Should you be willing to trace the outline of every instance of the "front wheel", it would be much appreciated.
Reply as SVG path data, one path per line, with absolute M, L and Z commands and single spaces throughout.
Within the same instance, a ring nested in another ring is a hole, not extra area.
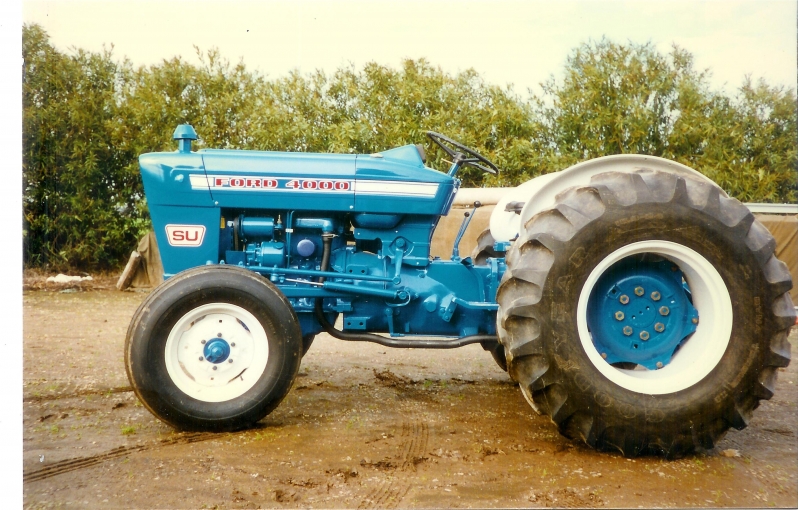
M 558 196 L 555 207 L 531 219 L 507 257 L 508 270 L 498 291 L 500 340 L 505 347 L 509 371 L 532 406 L 552 418 L 563 434 L 603 450 L 618 450 L 629 457 L 648 452 L 674 457 L 701 448 L 712 448 L 729 427 L 744 428 L 760 400 L 772 397 L 777 368 L 789 364 L 788 333 L 795 315 L 788 293 L 792 283 L 784 265 L 773 256 L 774 239 L 739 201 L 721 196 L 718 187 L 661 171 L 639 169 L 627 172 L 613 172 L 594 176 L 589 186 L 567 190 Z
M 303 345 L 297 318 L 285 297 L 269 282 L 255 273 L 232 266 L 197 267 L 176 275 L 156 289 L 139 307 L 128 330 L 125 353 L 126 369 L 133 389 L 143 404 L 161 420 L 177 428 L 187 430 L 234 430 L 252 425 L 272 411 L 287 394 L 297 374 Z

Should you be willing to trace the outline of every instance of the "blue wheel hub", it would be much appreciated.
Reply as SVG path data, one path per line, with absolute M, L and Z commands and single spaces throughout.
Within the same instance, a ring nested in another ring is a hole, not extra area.
M 651 370 L 661 368 L 668 364 L 676 350 L 695 332 L 698 321 L 698 313 L 691 301 L 690 291 L 679 268 L 668 260 L 650 261 L 635 257 L 629 257 L 614 264 L 598 279 L 589 297 L 586 319 L 594 346 L 608 364 L 635 363 Z
M 205 343 L 203 353 L 206 360 L 212 363 L 217 364 L 221 363 L 228 359 L 231 350 L 228 342 L 221 338 L 213 338 Z

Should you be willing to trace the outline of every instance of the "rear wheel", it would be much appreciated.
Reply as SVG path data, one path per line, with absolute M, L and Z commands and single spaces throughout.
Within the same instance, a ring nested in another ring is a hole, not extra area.
M 302 357 L 303 355 L 303 358 L 310 348 L 315 338 L 316 334 L 307 334 L 302 337 Z
M 499 257 L 504 255 L 497 252 L 494 248 L 494 239 L 489 228 L 485 228 L 477 238 L 477 244 L 472 252 L 471 257 L 475 265 L 483 265 L 487 264 L 487 259 Z
M 475 265 L 487 265 L 489 258 L 494 258 L 503 257 L 504 253 L 497 252 L 494 248 L 494 239 L 489 228 L 485 228 L 477 238 L 477 244 L 472 252 L 471 257 Z M 485 351 L 489 352 L 496 363 L 503 371 L 507 372 L 507 366 L 504 348 L 499 342 L 482 342 L 481 345 Z
M 497 341 L 487 341 L 485 342 L 481 342 L 481 345 L 484 350 L 489 352 L 496 363 L 503 371 L 507 372 L 507 364 L 503 345 Z
M 722 197 L 715 186 L 663 172 L 641 170 L 625 173 L 608 173 L 595 176 L 588 187 L 570 189 L 558 195 L 555 207 L 532 218 L 507 256 L 508 269 L 498 294 L 501 341 L 507 353 L 509 371 L 532 406 L 552 418 L 563 434 L 600 449 L 617 449 L 629 457 L 650 451 L 676 457 L 698 448 L 712 448 L 729 427 L 744 428 L 760 399 L 771 397 L 778 367 L 789 364 L 789 345 L 786 338 L 795 316 L 788 293 L 792 283 L 784 265 L 773 256 L 774 239 L 737 200 Z
M 232 430 L 250 426 L 270 413 L 288 393 L 298 371 L 302 346 L 301 333 L 295 313 L 282 293 L 268 281 L 251 271 L 231 266 L 196 267 L 167 280 L 144 301 L 134 316 L 126 340 L 126 368 L 133 389 L 144 405 L 160 419 L 177 428 L 189 430 Z

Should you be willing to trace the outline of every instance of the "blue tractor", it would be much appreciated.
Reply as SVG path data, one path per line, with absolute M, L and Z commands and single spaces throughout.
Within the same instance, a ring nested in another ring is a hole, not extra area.
M 288 393 L 315 335 L 323 332 L 343 341 L 363 341 L 404 348 L 453 348 L 479 342 L 518 385 L 533 409 L 550 417 L 562 433 L 601 450 L 618 450 L 629 457 L 650 452 L 672 457 L 714 445 L 730 427 L 743 428 L 761 399 L 771 398 L 778 368 L 790 363 L 788 333 L 796 315 L 788 293 L 793 284 L 785 265 L 774 257 L 774 239 L 746 208 L 697 171 L 656 157 L 623 155 L 601 158 L 532 180 L 506 193 L 496 208 L 473 256 L 461 257 L 457 246 L 473 215 L 466 213 L 448 261 L 430 255 L 431 237 L 441 217 L 448 214 L 460 184 L 456 173 L 466 165 L 494 174 L 498 167 L 477 152 L 438 133 L 428 132 L 429 139 L 452 160 L 447 174 L 426 167 L 424 147 L 413 144 L 369 155 L 312 154 L 229 150 L 190 150 L 197 135 L 189 124 L 176 128 L 177 152 L 142 154 L 139 167 L 167 279 L 141 304 L 128 329 L 125 354 L 128 377 L 141 402 L 162 421 L 183 430 L 234 430 L 250 426 L 270 413 Z

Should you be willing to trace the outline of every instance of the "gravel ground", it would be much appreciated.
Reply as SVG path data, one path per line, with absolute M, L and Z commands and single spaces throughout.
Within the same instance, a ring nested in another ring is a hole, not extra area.
M 629 460 L 615 454 L 598 453 L 560 436 L 549 420 L 534 413 L 509 378 L 478 345 L 447 351 L 393 350 L 373 344 L 352 344 L 320 335 L 305 358 L 298 379 L 284 403 L 253 430 L 222 434 L 177 433 L 145 411 L 130 389 L 123 366 L 123 343 L 129 320 L 146 293 L 113 291 L 110 277 L 93 285 L 68 289 L 40 286 L 28 278 L 24 291 L 23 452 L 24 507 L 30 508 L 281 508 L 512 507 L 798 507 L 797 362 L 780 372 L 775 398 L 761 404 L 748 428 L 730 432 L 715 450 L 674 461 L 651 457 Z M 798 329 L 789 337 L 795 357 Z

